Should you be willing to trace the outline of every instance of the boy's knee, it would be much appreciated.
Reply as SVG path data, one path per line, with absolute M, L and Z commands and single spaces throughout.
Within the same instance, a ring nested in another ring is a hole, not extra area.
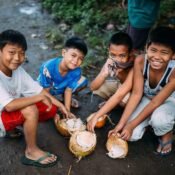
M 139 128 L 135 128 L 133 131 L 132 135 L 129 141 L 137 141 L 141 139 L 142 138 L 145 131 L 145 129 L 141 128 L 143 129 Z
M 150 121 L 149 123 L 152 127 L 154 129 L 154 133 L 158 136 L 164 135 L 165 134 L 171 130 L 173 129 L 174 123 L 174 119 L 171 117 L 169 117 L 163 113 L 161 115 L 160 112 L 158 116 L 157 114 L 152 116 Z
M 167 115 L 163 112 L 159 113 L 161 112 L 157 112 L 155 111 L 151 117 L 151 119 L 149 123 L 153 128 L 161 128 L 171 122 L 169 120 L 168 117 L 165 116 Z
M 29 119 L 27 118 L 34 119 L 32 118 L 37 119 L 38 117 L 38 115 L 39 113 L 37 108 L 36 105 L 31 105 L 27 107 L 25 107 L 25 108 L 21 110 L 21 112 L 23 115 L 25 119 Z

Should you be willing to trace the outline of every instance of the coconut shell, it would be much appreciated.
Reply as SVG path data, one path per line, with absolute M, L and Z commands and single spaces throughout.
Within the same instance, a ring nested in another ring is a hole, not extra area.
M 116 135 L 111 135 L 108 139 L 106 145 L 107 150 L 109 151 L 108 155 L 110 156 L 108 157 L 115 158 L 122 158 L 126 157 L 126 156 L 128 152 L 128 143 L 124 140 L 120 138 Z M 122 154 L 118 156 L 111 157 L 110 154 L 111 150 L 112 152 L 113 147 L 119 148 L 122 152 Z
M 92 153 L 94 151 L 96 144 L 97 141 L 96 136 L 94 133 L 87 131 L 76 131 L 78 132 L 74 132 L 70 138 L 69 145 L 69 149 L 75 156 L 79 158 L 79 160 L 83 157 L 88 155 Z M 84 147 L 78 144 L 77 139 L 78 135 L 80 135 L 83 134 L 87 137 L 90 138 L 91 136 L 91 140 L 94 139 L 94 141 L 93 145 L 92 145 L 89 147 Z
M 106 121 L 108 115 L 106 114 L 105 114 L 99 118 L 95 126 L 95 128 L 101 128 L 105 125 Z M 87 122 L 89 122 L 95 114 L 96 113 L 92 113 L 87 119 Z
M 76 129 L 72 129 L 68 128 L 67 123 L 66 125 L 66 121 L 70 120 L 68 119 L 62 119 L 57 122 L 55 122 L 56 127 L 60 134 L 64 136 L 71 136 L 72 133 L 79 130 L 82 131 L 86 129 L 86 126 L 84 124 L 78 129 L 74 128 Z

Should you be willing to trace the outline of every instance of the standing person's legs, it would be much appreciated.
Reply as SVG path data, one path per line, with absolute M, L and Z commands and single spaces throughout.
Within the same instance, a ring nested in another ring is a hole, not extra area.
M 159 140 L 159 145 L 156 151 L 162 155 L 166 155 L 171 152 L 172 148 L 172 140 L 173 136 L 172 131 L 174 126 L 175 120 L 175 101 L 170 99 L 172 98 L 170 97 L 160 106 L 152 113 L 151 119 L 149 122 L 149 124 L 153 127 L 155 135 L 156 135 L 162 138 L 160 139 Z
M 137 50 L 144 50 L 145 45 L 147 40 L 150 29 L 151 28 L 145 28 L 143 29 L 132 27 L 131 24 L 129 24 L 126 31 L 129 35 L 131 38 L 133 42 L 133 48 Z

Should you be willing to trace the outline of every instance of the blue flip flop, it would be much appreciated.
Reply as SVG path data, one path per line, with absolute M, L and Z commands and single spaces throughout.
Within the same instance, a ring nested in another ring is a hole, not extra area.
M 28 158 L 24 155 L 21 159 L 21 163 L 25 165 L 34 166 L 44 168 L 51 167 L 55 165 L 58 161 L 58 155 L 57 158 L 54 162 L 46 163 L 47 164 L 40 163 L 48 157 L 50 157 L 53 155 L 51 153 L 47 152 L 45 152 L 47 153 L 43 156 L 36 160 L 32 160 Z
M 164 147 L 170 144 L 172 145 L 173 140 L 170 140 L 164 143 L 159 139 L 158 142 L 159 140 L 159 144 L 161 148 L 161 150 L 159 153 L 156 149 L 156 153 L 155 151 L 156 154 L 161 156 L 165 156 L 169 155 L 172 151 L 172 147 L 168 152 L 164 153 L 161 152 Z

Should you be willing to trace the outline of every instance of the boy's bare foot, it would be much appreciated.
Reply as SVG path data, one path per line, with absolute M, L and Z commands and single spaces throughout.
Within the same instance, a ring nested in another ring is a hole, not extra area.
M 41 167 L 47 167 L 55 165 L 58 159 L 59 158 L 55 155 L 48 152 L 43 151 L 36 147 L 36 148 L 29 150 L 31 151 L 27 150 L 26 149 L 25 156 L 23 156 L 21 160 L 23 164 L 28 165 L 36 166 Z

